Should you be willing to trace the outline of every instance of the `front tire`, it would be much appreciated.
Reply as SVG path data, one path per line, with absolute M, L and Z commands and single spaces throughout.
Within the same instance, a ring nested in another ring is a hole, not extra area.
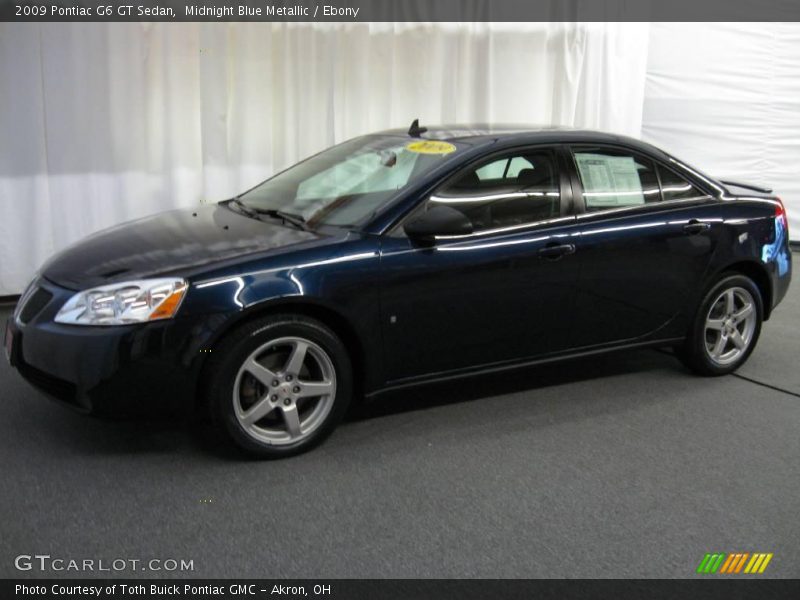
M 699 305 L 692 328 L 678 356 L 690 369 L 699 374 L 709 376 L 725 375 L 735 371 L 745 362 L 754 349 L 760 334 L 763 317 L 763 301 L 759 289 L 751 279 L 741 274 L 725 274 L 707 293 Z
M 350 402 L 353 388 L 351 363 L 346 348 L 334 332 L 318 321 L 299 315 L 275 315 L 247 323 L 225 338 L 213 351 L 209 369 L 208 402 L 215 420 L 233 442 L 248 453 L 263 458 L 282 458 L 303 452 L 318 444 L 329 435 L 344 415 Z

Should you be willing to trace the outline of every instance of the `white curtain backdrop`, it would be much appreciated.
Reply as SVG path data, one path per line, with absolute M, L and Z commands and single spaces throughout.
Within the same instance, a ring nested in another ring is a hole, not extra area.
M 792 240 L 800 240 L 800 23 L 652 23 L 651 27 L 642 129 L 642 137 L 719 178 L 762 185 L 773 189 L 783 200 L 788 212 Z
M 1 24 L 0 29 L 0 252 L 0 295 L 19 293 L 46 257 L 92 232 L 117 223 L 164 210 L 224 199 L 253 185 L 278 170 L 329 145 L 360 134 L 389 127 L 407 127 L 414 117 L 429 124 L 477 121 L 573 125 L 640 134 L 648 40 L 648 24 L 498 24 L 166 24 Z
M 1 24 L 0 34 L 0 295 L 19 293 L 46 257 L 92 232 L 120 222 L 173 208 L 217 201 L 245 189 L 299 159 L 355 135 L 390 127 L 406 127 L 415 116 L 425 124 L 475 121 L 559 124 L 608 130 L 645 138 L 714 175 L 773 187 L 788 207 L 792 238 L 800 237 L 800 24 L 573 23 L 347 24 L 247 24 L 243 23 Z

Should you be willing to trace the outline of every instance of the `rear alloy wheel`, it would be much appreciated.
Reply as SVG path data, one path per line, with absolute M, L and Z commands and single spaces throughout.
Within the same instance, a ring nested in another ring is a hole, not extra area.
M 701 304 L 692 330 L 681 353 L 681 358 L 693 371 L 706 375 L 723 375 L 734 371 L 747 359 L 754 348 L 760 332 L 763 312 L 762 300 L 758 289 L 748 277 L 741 275 L 730 275 L 721 279 L 708 293 Z
M 264 319 L 245 325 L 214 350 L 216 364 L 209 365 L 213 383 L 209 392 L 210 404 L 215 416 L 236 444 L 247 451 L 262 457 L 275 458 L 295 454 L 311 448 L 330 433 L 346 411 L 352 390 L 350 361 L 344 346 L 335 334 L 319 322 L 302 316 L 282 315 Z
M 731 287 L 724 290 L 711 305 L 706 317 L 705 328 L 705 345 L 708 356 L 715 363 L 721 366 L 736 363 L 750 347 L 756 328 L 756 315 L 755 300 L 749 291 L 741 287 Z

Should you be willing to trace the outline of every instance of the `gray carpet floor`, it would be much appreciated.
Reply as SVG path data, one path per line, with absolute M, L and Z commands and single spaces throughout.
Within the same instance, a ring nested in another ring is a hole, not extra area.
M 192 559 L 197 577 L 691 577 L 705 552 L 774 552 L 765 577 L 799 577 L 800 571 L 800 286 L 797 282 L 765 328 L 757 350 L 739 374 L 711 380 L 690 375 L 670 354 L 654 351 L 623 353 L 394 394 L 357 411 L 321 448 L 297 458 L 275 462 L 248 461 L 221 445 L 214 435 L 196 424 L 149 421 L 101 421 L 75 414 L 45 399 L 0 360 L 0 577 L 31 576 L 14 570 L 15 555 L 43 553 L 67 559 Z

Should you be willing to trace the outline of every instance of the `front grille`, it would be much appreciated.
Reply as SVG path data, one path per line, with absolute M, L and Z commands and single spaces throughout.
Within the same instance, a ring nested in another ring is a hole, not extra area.
M 24 303 L 20 309 L 18 318 L 23 324 L 27 323 L 31 320 L 49 303 L 53 296 L 50 292 L 38 286 L 33 293 L 22 299 Z

